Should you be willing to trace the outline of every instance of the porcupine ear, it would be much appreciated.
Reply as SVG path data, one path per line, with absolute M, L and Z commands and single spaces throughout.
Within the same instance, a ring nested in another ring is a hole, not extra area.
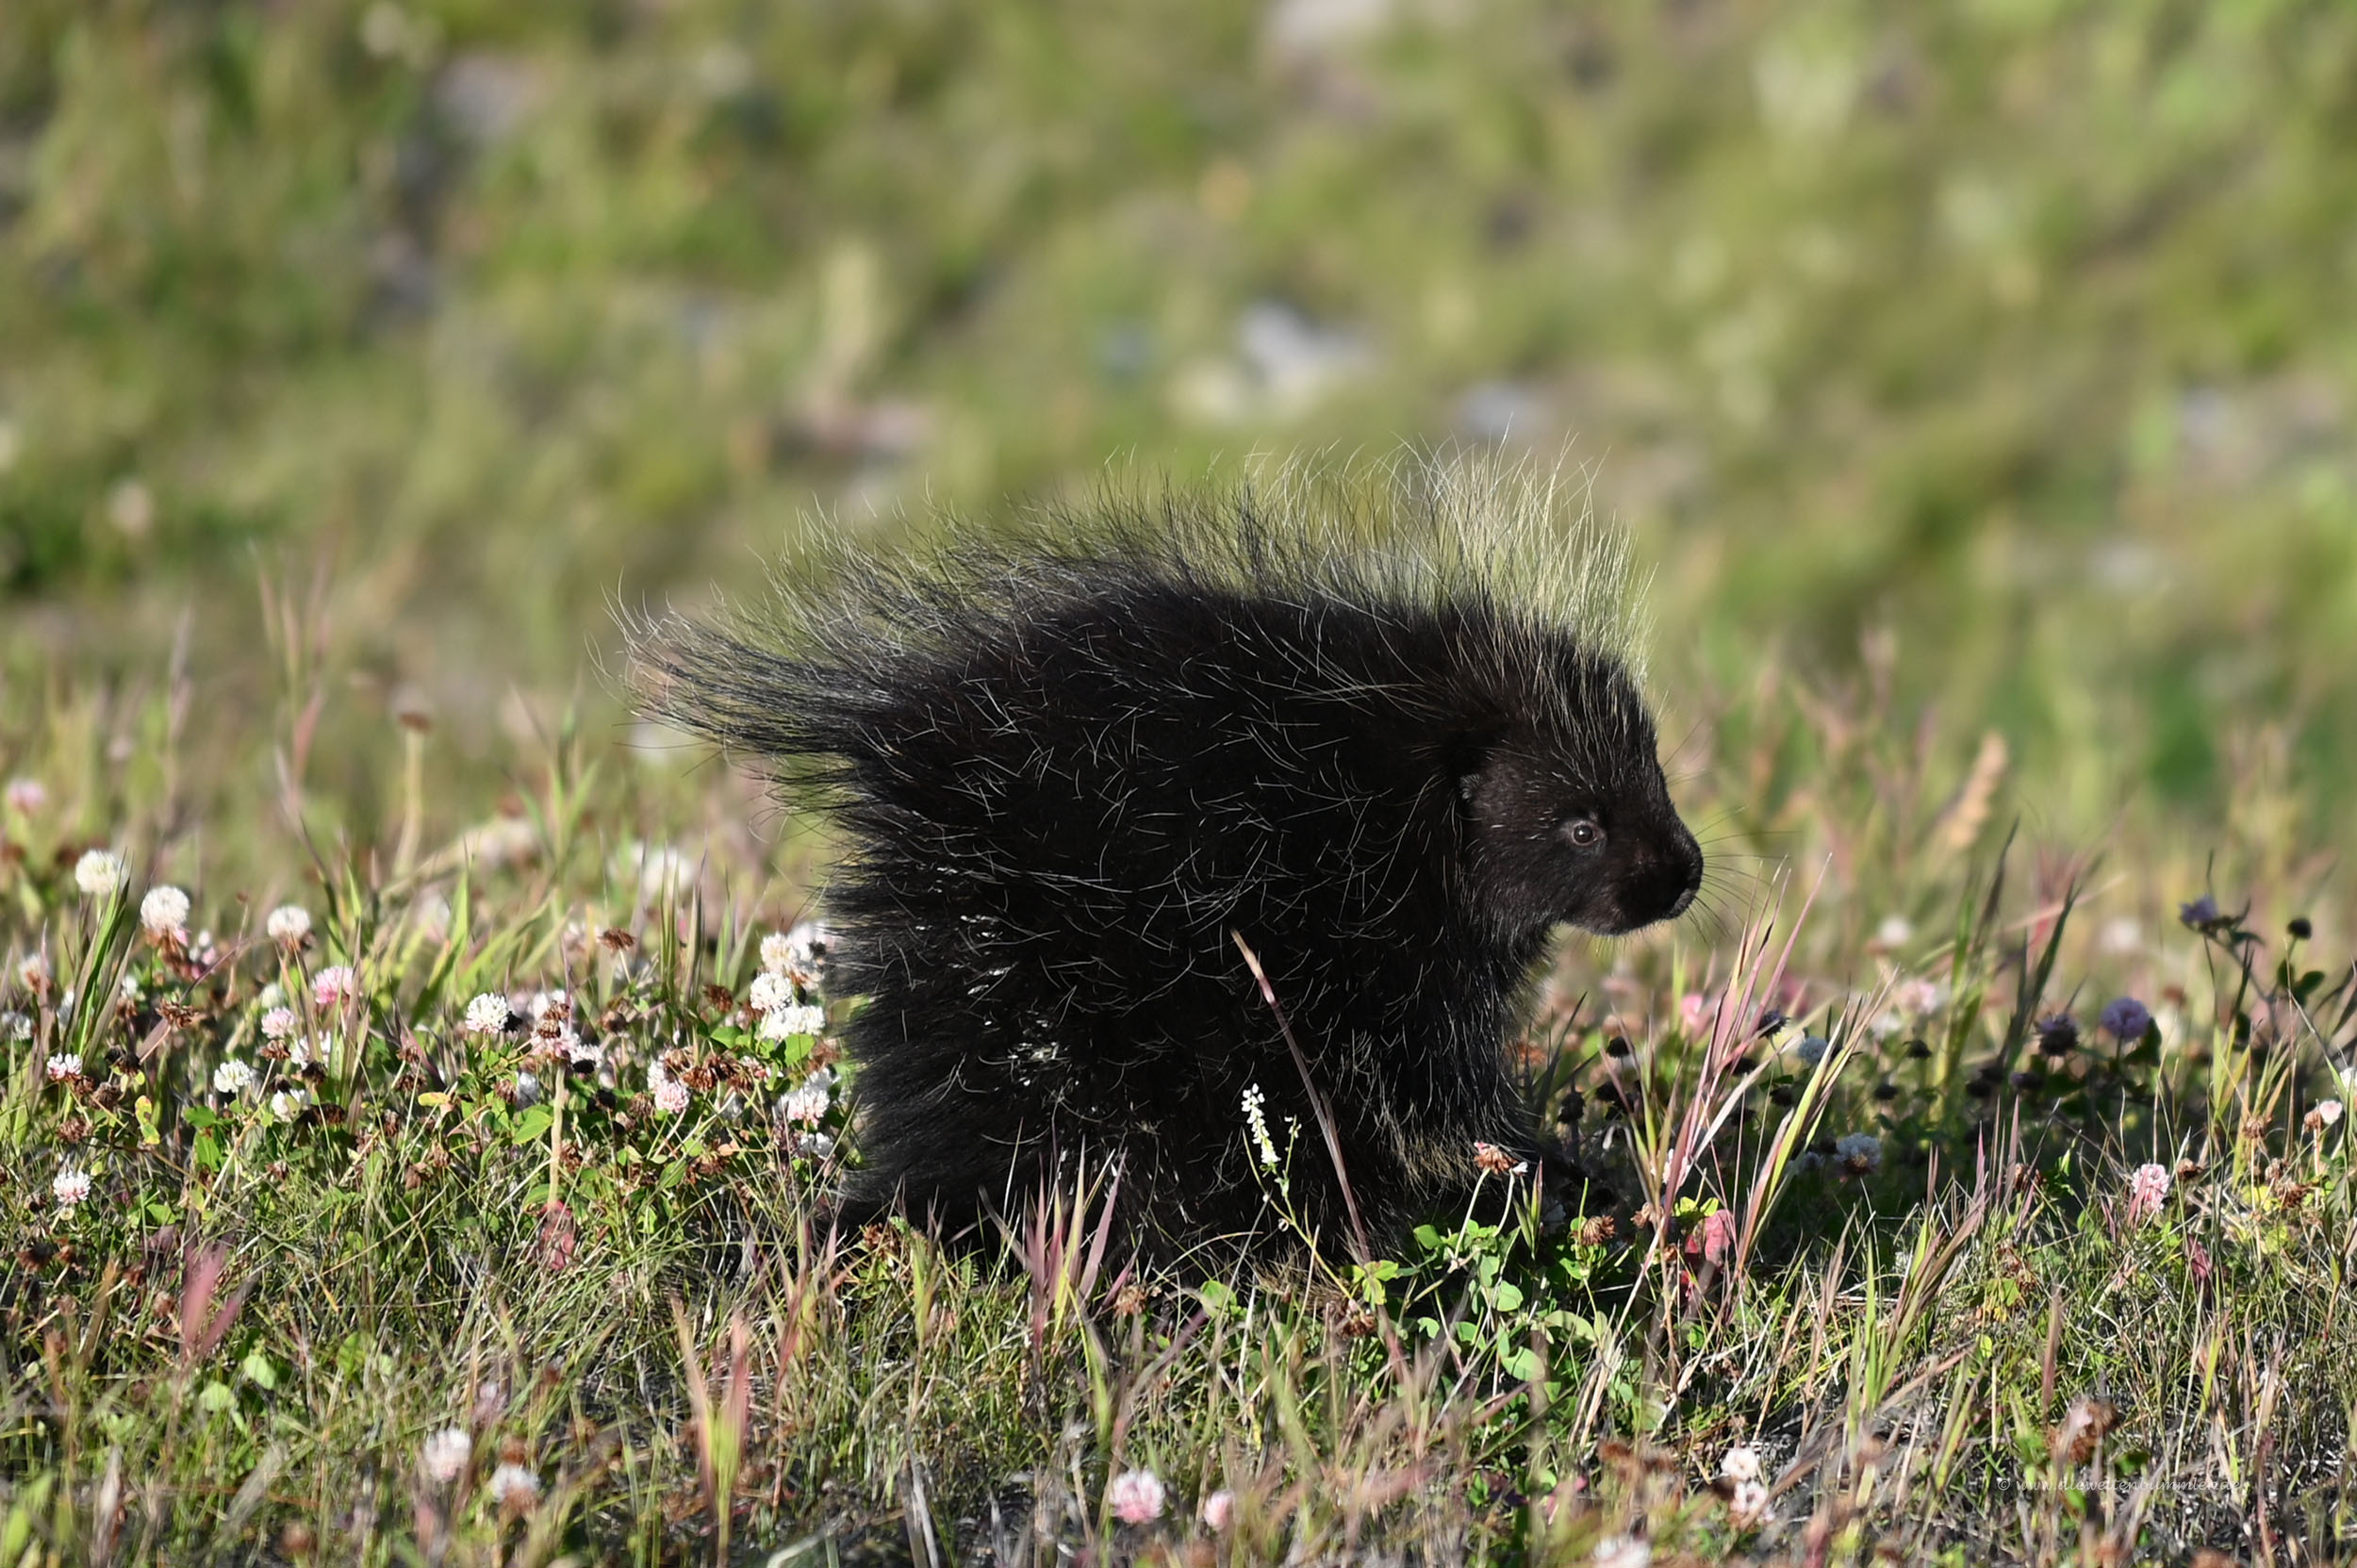
M 1479 779 L 1506 733 L 1503 724 L 1480 723 L 1453 732 L 1442 743 L 1438 752 L 1441 770 L 1453 784 L 1459 801 L 1472 800 Z

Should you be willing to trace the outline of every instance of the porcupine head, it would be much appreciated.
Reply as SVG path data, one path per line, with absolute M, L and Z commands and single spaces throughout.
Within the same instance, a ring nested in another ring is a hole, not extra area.
M 1561 922 L 1610 935 L 1676 916 L 1695 895 L 1702 857 L 1669 800 L 1643 697 L 1624 548 L 1566 502 L 1579 487 L 1538 467 L 1411 457 L 1370 470 L 1289 468 L 1228 489 L 1095 498 L 1014 543 L 964 540 L 893 562 L 841 552 L 757 622 L 634 627 L 635 678 L 654 712 L 766 760 L 790 799 L 815 786 L 850 844 L 830 895 L 845 966 L 870 998 L 846 1039 L 861 1075 L 863 1167 L 851 1193 L 871 1211 L 897 1197 L 956 1216 L 1039 1174 L 1059 1133 L 1113 1152 L 1143 1229 L 1187 1241 L 1252 1228 L 1266 1216 L 1235 1108 L 1248 1087 L 1313 1133 L 1299 1176 L 1324 1233 L 1393 1234 L 1472 1179 L 1475 1142 L 1544 1153 L 1501 1050 L 1548 931 Z M 1231 944 L 1258 944 L 1268 983 L 1257 997 Z

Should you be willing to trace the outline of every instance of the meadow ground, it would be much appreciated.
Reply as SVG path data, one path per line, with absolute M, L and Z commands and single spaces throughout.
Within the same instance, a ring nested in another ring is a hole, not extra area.
M 1565 1228 L 1435 1226 L 1404 1256 L 1298 1274 L 1183 1283 L 1131 1272 L 1097 1240 L 1096 1194 L 1055 1195 L 1011 1219 L 1003 1250 L 958 1257 L 898 1227 L 838 1237 L 814 1220 L 858 1097 L 827 1035 L 853 999 L 830 998 L 804 923 L 820 832 L 762 811 L 750 784 L 562 725 L 514 763 L 506 809 L 460 834 L 431 833 L 434 734 L 412 727 L 376 761 L 405 781 L 379 834 L 305 841 L 299 691 L 246 827 L 303 848 L 309 869 L 268 883 L 218 876 L 176 784 L 185 690 L 101 698 L 69 685 L 14 696 L 0 912 L 8 1080 L 0 1111 L 8 1383 L 0 1395 L 1 1558 L 15 1560 L 1037 1560 L 1074 1551 L 1099 1560 L 1943 1561 L 2330 1561 L 2352 1532 L 2349 1081 L 2351 983 L 2338 911 L 2310 906 L 2318 867 L 2246 830 L 2178 861 L 2124 829 L 2100 859 L 2036 848 L 2005 830 L 2002 746 L 1953 770 L 1869 710 L 1788 685 L 1719 718 L 1715 761 L 1681 786 L 1718 859 L 1710 907 L 1664 935 L 1566 949 L 1522 1047 L 1537 1095 L 1606 1179 Z

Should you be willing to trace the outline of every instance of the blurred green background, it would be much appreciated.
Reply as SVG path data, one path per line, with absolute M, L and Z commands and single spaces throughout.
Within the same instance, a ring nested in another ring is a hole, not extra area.
M 6 0 L 0 17 L 0 655 L 19 690 L 74 678 L 152 682 L 183 635 L 192 739 L 258 735 L 270 703 L 331 663 L 318 765 L 367 812 L 392 784 L 329 739 L 427 711 L 450 778 L 496 786 L 502 734 L 567 694 L 616 723 L 593 660 L 612 640 L 607 604 L 756 585 L 762 558 L 805 510 L 883 532 L 933 506 L 985 514 L 1090 485 L 1108 463 L 1188 477 L 1248 453 L 1444 438 L 1571 454 L 1654 566 L 1671 736 L 1703 734 L 1773 664 L 1828 688 L 1884 680 L 1963 757 L 1986 725 L 2011 739 L 2024 810 L 2065 833 L 2096 834 L 2125 805 L 2217 823 L 2260 770 L 2326 828 L 2346 827 L 2357 734 L 2357 497 L 2350 429 L 2357 324 L 2357 9 L 2341 1 L 1530 4 L 1524 0 L 885 0 L 324 1 Z M 308 609 L 264 618 L 261 584 Z

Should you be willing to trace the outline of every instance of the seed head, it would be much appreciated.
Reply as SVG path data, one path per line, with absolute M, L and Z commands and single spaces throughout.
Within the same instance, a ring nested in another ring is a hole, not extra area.
M 2037 1048 L 2044 1055 L 2057 1058 L 2068 1055 L 2079 1044 L 2079 1029 L 2075 1020 L 2069 1014 L 2057 1014 L 2039 1020 L 2036 1026 Z

